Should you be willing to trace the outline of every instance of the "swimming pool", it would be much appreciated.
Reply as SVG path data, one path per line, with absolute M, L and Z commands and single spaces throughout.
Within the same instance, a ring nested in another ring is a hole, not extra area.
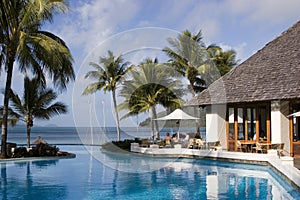
M 88 147 L 89 151 L 94 153 L 94 158 L 82 145 L 66 145 L 59 147 L 63 150 L 76 153 L 77 157 L 73 159 L 30 160 L 20 161 L 0 162 L 1 168 L 0 199 L 117 199 L 277 199 L 300 199 L 300 194 L 267 166 L 251 165 L 195 159 L 168 159 L 145 157 L 128 154 L 122 154 L 104 153 L 99 150 L 99 147 Z M 101 157 L 101 162 L 96 158 Z

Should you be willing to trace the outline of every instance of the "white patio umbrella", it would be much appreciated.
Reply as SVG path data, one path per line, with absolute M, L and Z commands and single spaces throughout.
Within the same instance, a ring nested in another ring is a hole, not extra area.
M 154 119 L 155 120 L 197 120 L 201 118 L 194 117 L 186 113 L 180 109 L 177 109 L 175 110 L 171 113 L 170 114 L 160 118 Z M 179 133 L 177 136 L 179 137 Z
M 171 113 L 169 115 L 159 118 L 153 120 L 196 120 L 201 118 L 198 118 L 191 116 L 180 109 L 177 109 L 175 110 Z
M 293 113 L 287 116 L 288 117 L 293 117 L 291 116 L 296 117 L 300 117 L 300 111 Z

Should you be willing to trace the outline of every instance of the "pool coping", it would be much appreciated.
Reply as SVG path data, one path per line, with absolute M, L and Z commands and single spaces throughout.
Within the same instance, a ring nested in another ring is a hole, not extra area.
M 275 172 L 290 184 L 298 191 L 300 192 L 300 170 L 293 166 L 293 158 L 288 156 L 280 157 L 277 155 L 277 151 L 271 151 L 266 154 L 249 153 L 241 152 L 231 152 L 224 150 L 220 149 L 216 150 L 209 150 L 181 148 L 150 148 L 140 147 L 132 142 L 131 149 L 132 153 L 145 156 L 158 157 L 168 158 L 172 157 L 185 158 L 200 158 L 214 160 L 219 160 L 233 162 L 252 164 L 267 165 L 271 167 Z

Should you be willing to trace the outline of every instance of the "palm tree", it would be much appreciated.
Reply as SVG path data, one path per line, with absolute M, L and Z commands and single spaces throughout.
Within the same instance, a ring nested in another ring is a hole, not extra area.
M 168 41 L 172 48 L 166 46 L 163 50 L 170 58 L 169 62 L 182 76 L 186 77 L 189 82 L 189 87 L 191 90 L 193 97 L 196 93 L 205 89 L 205 82 L 201 76 L 201 72 L 199 68 L 204 66 L 209 59 L 203 42 L 202 41 L 202 35 L 200 30 L 196 35 L 192 35 L 190 31 L 186 30 L 181 34 L 179 34 L 177 38 L 168 38 Z
M 215 64 L 219 71 L 221 76 L 225 75 L 228 72 L 235 66 L 236 66 L 239 61 L 240 60 L 236 60 L 236 52 L 233 50 L 223 51 L 223 49 L 219 46 L 212 44 L 207 47 L 207 52 L 208 52 L 211 59 Z
M 153 119 L 157 118 L 156 105 L 160 104 L 165 107 L 179 108 L 182 103 L 183 105 L 183 100 L 180 98 L 183 94 L 181 87 L 181 82 L 173 79 L 171 74 L 172 70 L 171 70 L 166 66 L 159 64 L 158 63 L 156 58 L 153 62 L 151 59 L 147 59 L 132 70 L 129 74 L 132 79 L 124 81 L 122 88 L 120 92 L 120 96 L 124 97 L 125 99 L 119 106 L 120 109 L 128 109 L 128 113 L 123 116 L 122 119 L 131 116 L 141 113 L 145 112 L 150 111 L 151 127 L 153 140 L 154 138 L 154 127 L 156 130 L 156 138 L 160 138 L 157 123 L 154 123 Z
M 191 92 L 193 97 L 199 92 L 203 90 L 210 84 L 219 77 L 218 74 L 214 68 L 213 65 L 206 50 L 205 45 L 202 41 L 202 35 L 201 31 L 193 35 L 190 31 L 186 30 L 183 33 L 178 35 L 177 38 L 168 38 L 168 41 L 172 48 L 166 47 L 162 50 L 170 57 L 169 64 L 175 68 L 181 75 L 187 79 L 189 83 L 189 87 L 188 87 Z M 200 133 L 200 125 L 198 120 L 197 123 L 197 132 Z M 194 107 L 194 112 L 196 112 L 196 107 Z
M 11 100 L 10 98 L 11 106 L 11 110 L 14 116 L 18 116 L 18 119 L 25 122 L 27 129 L 27 147 L 30 148 L 30 137 L 31 129 L 33 125 L 34 119 L 44 119 L 48 120 L 52 117 L 56 115 L 62 114 L 67 112 L 67 106 L 60 102 L 51 103 L 57 98 L 57 94 L 51 89 L 42 87 L 42 86 L 38 78 L 29 79 L 28 77 L 24 77 L 24 87 L 23 98 L 21 99 L 15 92 L 11 91 Z
M 100 65 L 92 61 L 89 65 L 96 69 L 94 71 L 90 71 L 86 74 L 85 78 L 91 78 L 97 81 L 88 85 L 83 92 L 83 95 L 91 94 L 103 89 L 104 93 L 107 91 L 111 91 L 113 100 L 114 109 L 116 120 L 116 124 L 118 137 L 118 141 L 120 141 L 120 127 L 118 109 L 117 110 L 116 92 L 117 86 L 121 81 L 124 76 L 132 67 L 127 67 L 129 64 L 129 62 L 124 62 L 121 55 L 116 58 L 110 50 L 107 57 L 100 57 L 100 62 L 99 60 Z
M 51 33 L 40 30 L 42 25 L 47 21 L 52 21 L 54 14 L 66 11 L 67 5 L 65 0 L 55 0 L 51 1 L 47 0 L 14 0 L 10 1 L 4 0 L 0 0 L 0 33 L 1 55 L 0 54 L 1 69 L 4 66 L 6 73 L 6 81 L 4 99 L 2 129 L 1 157 L 6 157 L 7 123 L 9 102 L 13 72 L 15 62 L 16 60 L 20 71 L 25 72 L 30 71 L 37 76 L 45 87 L 46 79 L 45 75 L 50 76 L 56 88 L 61 89 L 65 89 L 68 82 L 75 79 L 75 75 L 72 65 L 73 59 L 69 50 L 63 40 Z

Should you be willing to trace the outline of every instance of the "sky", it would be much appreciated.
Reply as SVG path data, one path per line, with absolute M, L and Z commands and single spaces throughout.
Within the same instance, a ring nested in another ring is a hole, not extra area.
M 294 0 L 214 0 L 93 0 L 69 0 L 69 11 L 65 14 L 60 14 L 55 17 L 52 23 L 45 24 L 43 28 L 61 37 L 67 44 L 74 58 L 74 67 L 76 74 L 76 81 L 68 85 L 67 91 L 60 94 L 58 100 L 68 105 L 68 114 L 57 116 L 48 121 L 38 121 L 35 125 L 44 126 L 54 124 L 58 126 L 115 126 L 114 117 L 112 107 L 111 93 L 98 92 L 94 95 L 84 96 L 80 95 L 90 81 L 84 78 L 85 73 L 91 69 L 88 62 L 98 62 L 100 56 L 106 56 L 109 49 L 116 55 L 122 54 L 124 58 L 132 63 L 137 64 L 147 57 L 153 58 L 158 57 L 160 62 L 167 58 L 161 50 L 168 45 L 167 38 L 177 36 L 181 31 L 188 30 L 195 34 L 201 29 L 205 45 L 214 44 L 220 45 L 225 50 L 234 49 L 237 53 L 237 57 L 241 63 L 274 39 L 300 19 L 300 0 Z M 15 70 L 12 88 L 17 91 L 22 91 L 22 82 L 24 75 Z M 121 126 L 136 126 L 142 119 L 137 117 L 121 121 Z M 5 77 L 3 72 L 0 77 L 0 83 L 4 89 Z M 119 97 L 117 100 L 122 101 Z

